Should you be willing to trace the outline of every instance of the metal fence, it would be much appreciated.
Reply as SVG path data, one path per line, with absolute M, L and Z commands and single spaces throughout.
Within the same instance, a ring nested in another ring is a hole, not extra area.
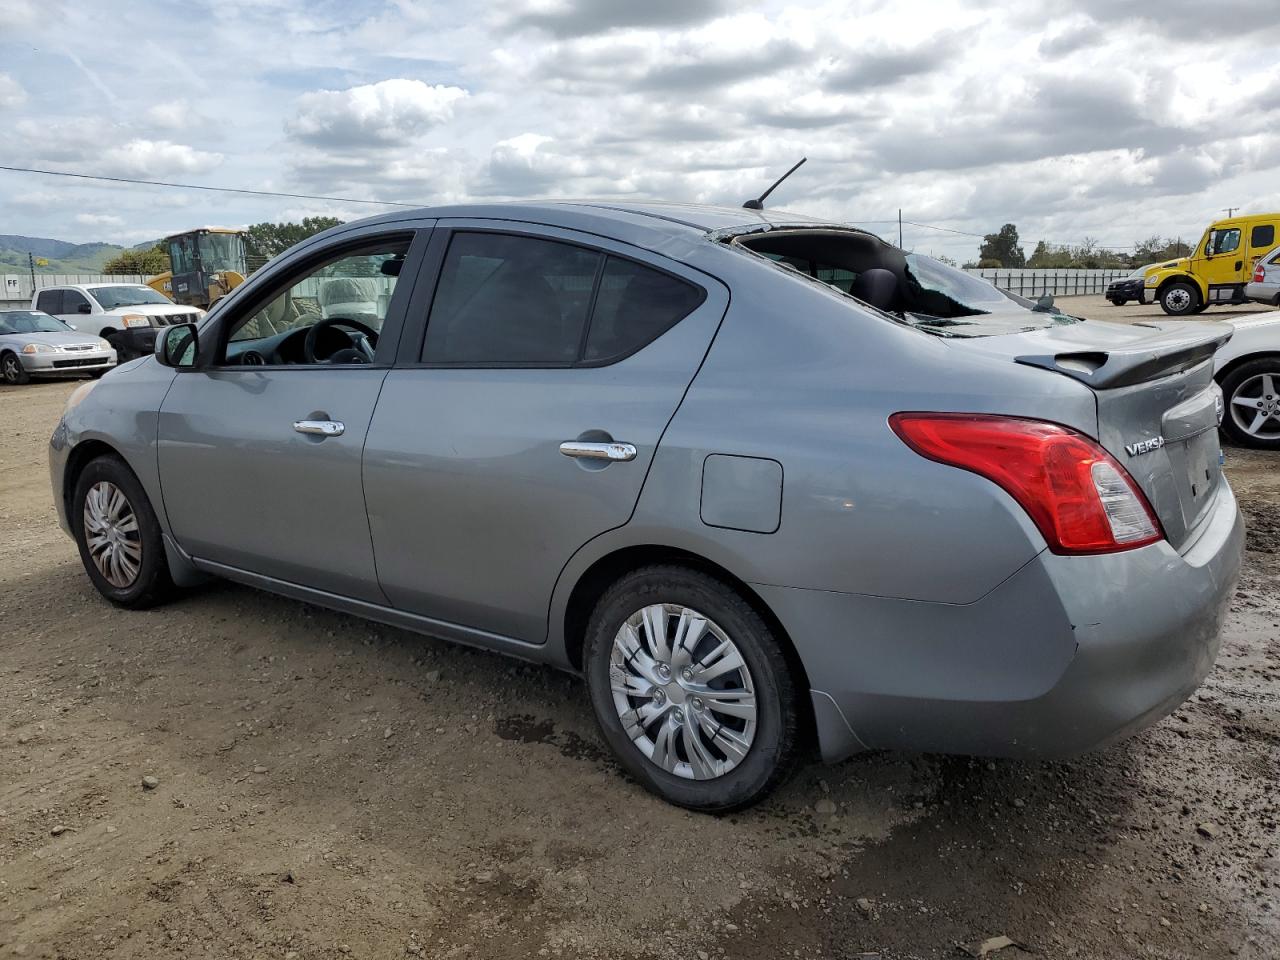
M 1036 298 L 1046 294 L 1061 296 L 1102 294 L 1110 283 L 1129 275 L 1132 271 L 1123 269 L 1035 269 L 971 268 L 965 271 L 988 280 L 998 287 L 1023 297 Z
M 21 274 L 0 274 L 0 308 L 12 309 L 30 306 L 36 290 L 52 286 L 104 283 L 145 283 L 148 277 L 141 275 L 72 275 L 36 274 L 34 290 L 32 284 L 32 279 L 29 273 Z

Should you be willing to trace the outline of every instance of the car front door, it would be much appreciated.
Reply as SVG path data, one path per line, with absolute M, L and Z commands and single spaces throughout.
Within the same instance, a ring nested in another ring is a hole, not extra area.
M 178 372 L 160 410 L 158 456 L 165 509 L 176 541 L 191 556 L 224 572 L 243 571 L 359 600 L 386 603 L 377 585 L 360 475 L 362 447 L 377 398 L 394 356 L 410 289 L 398 273 L 412 281 L 418 256 L 413 230 L 340 239 L 285 261 L 215 313 L 201 333 L 198 369 Z
M 1205 258 L 1199 268 L 1208 286 L 1208 299 L 1210 303 L 1235 299 L 1236 285 L 1244 281 L 1245 243 L 1242 229 L 1237 226 L 1225 226 L 1211 231 L 1205 246 Z
M 557 577 L 574 552 L 594 537 L 629 521 L 656 447 L 711 342 L 729 301 L 726 287 L 704 274 L 642 250 L 563 230 L 512 224 L 500 230 L 493 221 L 441 221 L 426 258 L 411 315 L 426 327 L 407 325 L 398 366 L 387 377 L 365 446 L 364 483 L 380 583 L 389 600 L 402 610 L 529 643 L 545 642 L 549 602 Z M 435 291 L 428 311 L 424 294 Z

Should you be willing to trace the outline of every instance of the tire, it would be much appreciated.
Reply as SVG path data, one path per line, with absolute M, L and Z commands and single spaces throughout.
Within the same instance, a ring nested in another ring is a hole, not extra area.
M 25 369 L 18 355 L 10 351 L 6 351 L 0 357 L 0 376 L 6 384 L 15 386 L 24 385 L 30 382 L 30 375 Z
M 703 812 L 724 813 L 757 803 L 787 777 L 796 762 L 799 740 L 798 691 L 777 636 L 736 590 L 712 576 L 682 566 L 651 566 L 628 574 L 611 586 L 598 601 L 588 624 L 584 655 L 587 689 L 603 736 L 625 769 L 645 788 L 673 804 Z M 692 647 L 692 658 L 677 651 L 666 660 L 653 656 L 645 610 L 665 612 L 664 641 L 670 648 L 683 614 L 695 613 L 710 622 Z M 715 658 L 711 653 L 727 639 L 739 655 L 741 666 L 703 680 L 692 670 L 703 671 L 731 663 L 731 652 Z M 669 725 L 674 731 L 666 767 L 651 758 L 664 741 L 663 728 Z M 633 691 L 645 686 L 654 693 L 615 693 L 611 680 L 612 674 L 629 678 Z M 624 712 L 635 718 L 642 707 L 651 710 L 649 723 L 624 723 Z M 621 635 L 632 638 L 632 657 L 623 656 L 624 645 L 614 642 Z M 753 721 L 746 718 L 742 698 L 754 700 Z M 698 690 L 719 694 L 718 698 L 696 696 Z
M 1125 298 L 1114 297 L 1113 298 L 1109 298 L 1111 303 L 1115 306 L 1120 307 L 1124 306 L 1128 302 Z
M 1222 380 L 1225 408 L 1221 431 L 1231 440 L 1240 445 L 1259 449 L 1280 450 L 1280 356 L 1269 356 L 1248 361 L 1232 369 Z M 1259 414 L 1269 411 L 1271 415 L 1250 432 Z M 1265 389 L 1269 382 L 1270 395 Z
M 173 591 L 159 523 L 140 482 L 126 464 L 117 457 L 108 455 L 90 461 L 78 476 L 69 506 L 69 519 L 84 567 L 95 587 L 109 602 L 130 609 L 144 609 L 163 602 Z M 86 532 L 86 503 L 91 493 L 108 506 L 118 492 L 124 499 L 124 509 L 99 511 L 94 532 L 121 544 L 116 553 L 123 556 L 117 567 L 107 563 L 107 570 L 128 575 L 130 565 L 124 561 L 137 557 L 136 570 L 129 577 L 119 576 L 114 583 L 99 566 L 90 549 Z M 104 514 L 116 528 L 110 529 L 101 523 Z M 134 550 L 124 546 L 122 540 L 134 544 Z M 135 521 L 133 530 L 129 529 L 129 516 Z
M 1159 297 L 1160 304 L 1165 313 L 1172 316 L 1186 316 L 1198 312 L 1197 307 L 1201 307 L 1201 301 L 1198 289 L 1189 283 L 1180 281 L 1168 285 L 1160 292 Z

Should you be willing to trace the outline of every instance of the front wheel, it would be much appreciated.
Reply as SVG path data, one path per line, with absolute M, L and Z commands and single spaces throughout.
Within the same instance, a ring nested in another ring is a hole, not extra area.
M 131 609 L 144 609 L 163 601 L 173 588 L 167 564 L 160 525 L 139 480 L 122 460 L 114 456 L 102 456 L 87 464 L 77 480 L 69 508 L 69 517 L 84 567 L 94 585 L 103 596 L 114 604 Z
M 1110 298 L 1110 301 L 1114 306 L 1121 307 L 1127 303 L 1126 299 L 1118 297 L 1114 297 Z
M 1160 304 L 1165 313 L 1172 316 L 1185 316 L 1198 312 L 1201 305 L 1199 291 L 1191 284 L 1184 282 L 1176 282 L 1167 286 L 1159 295 Z
M 3 378 L 4 382 L 10 385 L 24 385 L 30 381 L 30 377 L 17 355 L 11 352 L 5 352 L 0 358 L 0 374 Z
M 706 574 L 680 566 L 654 566 L 635 571 L 615 583 L 598 602 L 589 623 L 584 657 L 588 690 L 602 734 L 626 770 L 645 788 L 674 804 L 705 812 L 725 812 L 745 807 L 763 798 L 789 773 L 797 755 L 799 736 L 796 686 L 778 640 L 758 613 L 732 587 Z
M 1232 370 L 1221 382 L 1226 406 L 1222 427 L 1227 436 L 1240 445 L 1263 449 L 1280 450 L 1280 357 L 1265 357 L 1246 362 Z

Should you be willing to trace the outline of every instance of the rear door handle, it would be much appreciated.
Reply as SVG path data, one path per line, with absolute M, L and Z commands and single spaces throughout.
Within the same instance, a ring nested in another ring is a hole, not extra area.
M 567 441 L 560 444 L 560 452 L 567 457 L 583 459 L 594 459 L 612 461 L 632 461 L 637 455 L 637 449 L 633 444 L 613 441 L 605 442 Z
M 341 422 L 332 420 L 298 420 L 293 422 L 293 429 L 299 433 L 323 437 L 335 437 L 343 435 L 346 426 Z

